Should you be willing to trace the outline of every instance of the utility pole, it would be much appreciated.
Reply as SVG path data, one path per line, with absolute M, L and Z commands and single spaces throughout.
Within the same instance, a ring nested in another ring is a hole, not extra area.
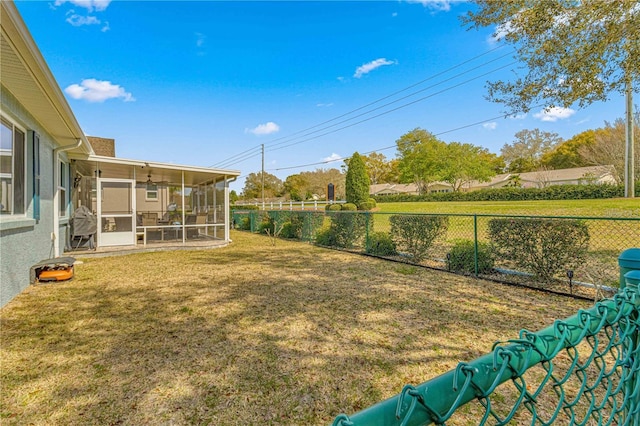
M 632 85 L 630 80 L 628 77 L 626 87 L 626 139 L 625 162 L 625 171 L 624 175 L 625 179 L 625 198 L 634 198 L 635 194 L 634 157 L 634 124 L 633 115 L 632 92 Z
M 265 179 L 264 160 L 264 144 L 261 144 L 262 160 L 262 170 L 261 174 L 262 178 L 262 209 L 264 212 L 265 208 L 265 200 L 264 185 Z

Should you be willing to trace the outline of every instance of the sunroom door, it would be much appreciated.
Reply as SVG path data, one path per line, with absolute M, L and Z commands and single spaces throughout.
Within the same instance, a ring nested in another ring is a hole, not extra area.
M 122 179 L 97 179 L 97 189 L 98 233 L 98 246 L 108 246 L 131 245 L 135 245 L 135 181 Z

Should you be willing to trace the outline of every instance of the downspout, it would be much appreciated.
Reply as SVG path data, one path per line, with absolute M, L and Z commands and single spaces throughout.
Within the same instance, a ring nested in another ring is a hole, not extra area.
M 225 174 L 224 179 L 225 184 L 224 187 L 224 198 L 225 214 L 225 218 L 224 237 L 226 242 L 231 242 L 230 237 L 230 216 L 231 212 L 229 194 L 229 184 L 234 182 L 238 179 L 237 175 L 230 180 L 227 180 L 227 176 Z
M 60 249 L 58 241 L 59 239 L 59 224 L 60 220 L 59 213 L 59 202 L 60 192 L 58 188 L 59 187 L 58 183 L 60 178 L 59 161 L 59 153 L 79 148 L 83 143 L 82 139 L 78 139 L 77 143 L 75 144 L 58 147 L 53 150 L 53 169 L 54 173 L 53 186 L 54 199 L 53 200 L 53 230 L 51 237 L 54 248 L 54 257 L 60 257 Z

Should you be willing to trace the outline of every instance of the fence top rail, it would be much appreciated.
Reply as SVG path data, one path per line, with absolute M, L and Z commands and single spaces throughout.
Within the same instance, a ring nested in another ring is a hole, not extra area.
M 355 214 L 393 215 L 411 215 L 434 216 L 463 217 L 501 218 L 532 219 L 550 219 L 573 220 L 595 220 L 618 221 L 640 221 L 640 217 L 617 217 L 595 216 L 563 216 L 541 215 L 511 215 L 507 214 L 473 213 L 439 213 L 417 212 L 385 212 L 363 211 L 329 211 L 328 213 L 334 214 L 338 213 Z M 257 212 L 281 212 L 284 210 L 276 209 L 254 210 L 248 210 L 234 209 L 234 213 Z M 307 210 L 300 210 L 303 212 L 316 213 L 319 211 Z

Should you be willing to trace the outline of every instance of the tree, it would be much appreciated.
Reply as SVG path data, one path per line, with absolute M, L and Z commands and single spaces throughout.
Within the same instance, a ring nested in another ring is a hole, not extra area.
M 442 162 L 445 154 L 446 144 L 438 139 L 431 133 L 421 128 L 417 128 L 400 137 L 396 142 L 398 154 L 398 167 L 400 174 L 400 183 L 416 183 L 418 190 L 421 194 L 427 193 L 431 184 L 442 179 Z
M 563 141 L 557 133 L 545 132 L 538 129 L 530 130 L 525 129 L 515 134 L 515 141 L 511 144 L 505 144 L 501 150 L 501 154 L 504 160 L 507 164 L 508 171 L 520 173 L 534 171 L 540 168 L 542 156 Z
M 562 169 L 588 166 L 589 164 L 581 154 L 581 150 L 585 147 L 591 146 L 595 144 L 595 130 L 588 130 L 575 135 L 570 139 L 558 145 L 553 149 L 542 155 L 541 160 L 541 165 L 550 169 Z
M 352 203 L 358 206 L 363 203 L 368 201 L 369 197 L 369 190 L 370 182 L 363 159 L 356 151 L 351 157 L 348 163 L 348 167 L 345 179 L 346 195 L 346 200 L 348 203 Z
M 497 156 L 491 153 L 486 149 L 466 143 L 453 142 L 446 145 L 445 157 L 442 163 L 441 178 L 442 180 L 451 184 L 454 192 L 460 191 L 463 185 L 475 180 L 483 182 L 489 181 L 495 174 L 494 169 L 494 162 Z
M 595 101 L 605 101 L 612 92 L 625 93 L 626 99 L 625 164 L 625 197 L 634 197 L 634 136 L 632 94 L 640 92 L 640 11 L 637 0 L 597 1 L 580 1 L 548 0 L 544 1 L 514 0 L 509 1 L 477 0 L 477 11 L 470 11 L 462 21 L 476 28 L 497 24 L 495 36 L 499 35 L 516 48 L 516 55 L 524 64 L 525 77 L 518 76 L 514 82 L 497 81 L 489 84 L 489 95 L 492 100 L 506 104 L 512 112 L 527 111 L 540 101 L 551 107 L 558 105 L 567 108 L 576 102 L 581 108 Z
M 387 180 L 392 174 L 392 166 L 391 162 L 387 161 L 385 156 L 383 154 L 372 152 L 367 156 L 363 156 L 362 158 L 365 164 L 370 180 L 371 184 L 390 183 L 394 183 Z
M 309 186 L 308 180 L 301 174 L 295 174 L 287 177 L 284 182 L 283 187 L 284 193 L 289 195 L 289 198 L 293 201 L 302 201 L 306 200 L 307 187 Z
M 239 198 L 237 193 L 235 190 L 231 190 L 229 194 L 229 200 L 231 204 L 235 204 L 235 203 L 238 199 Z
M 242 192 L 243 199 L 262 198 L 262 172 L 258 172 L 256 173 L 250 173 L 245 180 L 245 185 Z M 282 181 L 274 175 L 265 172 L 264 187 L 264 192 L 265 198 L 270 198 L 282 196 L 283 185 Z
M 498 81 L 489 83 L 489 95 L 492 100 L 503 103 L 513 112 L 526 111 L 538 103 L 568 107 L 577 102 L 581 108 L 595 101 L 605 101 L 611 92 L 625 93 L 627 82 L 634 83 L 636 93 L 640 79 L 640 42 L 640 11 L 637 6 L 637 0 L 599 1 L 579 1 L 547 0 L 543 1 L 515 0 L 508 1 L 478 0 L 476 9 L 467 13 L 462 22 L 474 28 L 496 26 L 495 36 L 501 36 L 505 43 L 515 46 L 516 56 L 525 66 L 520 70 L 526 75 L 518 76 L 514 82 Z
M 623 119 L 616 119 L 613 124 L 605 121 L 605 127 L 594 130 L 594 140 L 593 144 L 580 147 L 579 153 L 587 165 L 612 165 L 617 179 L 621 182 L 624 176 L 625 158 L 625 129 L 626 125 Z M 634 140 L 635 148 L 635 177 L 640 176 L 640 113 L 636 113 L 634 116 L 635 135 Z

